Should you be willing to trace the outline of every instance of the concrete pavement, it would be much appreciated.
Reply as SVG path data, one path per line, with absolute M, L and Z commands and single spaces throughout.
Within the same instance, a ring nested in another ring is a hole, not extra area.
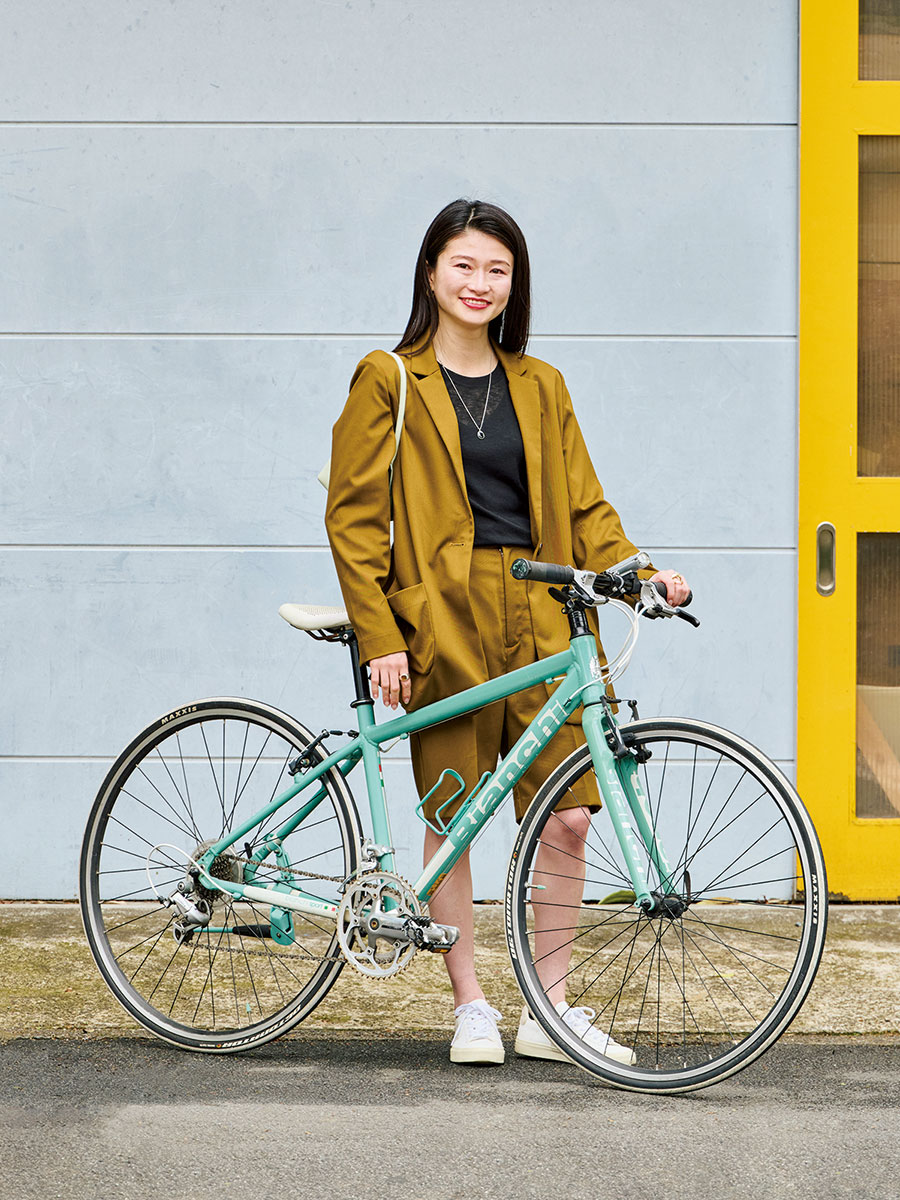
M 77 905 L 70 903 L 6 903 L 0 903 L 0 1041 L 21 1037 L 132 1037 L 141 1032 L 108 992 L 87 950 Z M 900 1032 L 900 907 L 884 905 L 832 905 L 824 957 L 815 984 L 788 1035 L 867 1036 Z M 436 956 L 420 955 L 397 979 L 375 983 L 346 968 L 331 993 L 304 1025 L 304 1029 L 440 1034 L 452 1028 L 452 999 L 442 962 Z M 476 905 L 476 934 L 479 972 L 494 1004 L 513 1022 L 522 1003 L 508 961 L 500 905 Z
M 900 1194 L 897 1094 L 900 1044 L 783 1039 L 758 1062 L 720 1085 L 682 1097 L 651 1097 L 609 1090 L 569 1065 L 511 1058 L 500 1068 L 451 1067 L 443 1038 L 306 1031 L 239 1057 L 213 1058 L 181 1052 L 153 1039 L 87 1041 L 21 1040 L 0 1047 L 0 1200 L 92 1200 L 105 1195 L 127 1200 L 302 1196 L 315 1200 L 526 1200 L 554 1196 L 577 1200 L 613 1195 L 618 1200 L 895 1200 Z

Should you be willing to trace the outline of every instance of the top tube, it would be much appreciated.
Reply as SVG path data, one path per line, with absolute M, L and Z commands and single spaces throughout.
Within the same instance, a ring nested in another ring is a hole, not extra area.
M 376 723 L 371 706 L 360 706 L 357 710 L 361 735 L 374 744 L 380 744 L 394 738 L 406 736 L 419 730 L 474 711 L 540 683 L 546 683 L 565 674 L 576 660 L 574 651 L 571 646 L 567 650 L 472 687 L 424 707 L 382 723 Z M 363 715 L 369 713 L 369 721 Z

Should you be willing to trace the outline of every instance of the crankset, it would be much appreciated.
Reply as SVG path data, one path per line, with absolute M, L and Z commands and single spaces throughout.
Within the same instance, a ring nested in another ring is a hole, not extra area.
M 390 872 L 366 870 L 347 883 L 337 914 L 337 940 L 346 959 L 362 974 L 372 978 L 389 978 L 406 967 L 419 948 L 446 953 L 458 939 L 460 933 L 455 927 L 437 925 L 423 912 L 417 896 L 407 881 Z

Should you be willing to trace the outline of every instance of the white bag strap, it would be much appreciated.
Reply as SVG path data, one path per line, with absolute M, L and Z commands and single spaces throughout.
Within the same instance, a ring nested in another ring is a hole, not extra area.
M 389 478 L 389 489 L 392 489 L 393 471 L 394 465 L 399 449 L 405 413 L 407 393 L 407 375 L 404 363 L 398 354 L 392 351 L 388 351 L 389 356 L 394 359 L 399 371 L 399 393 L 397 419 L 395 426 L 395 448 L 389 466 L 388 474 Z M 327 491 L 330 483 L 330 471 L 331 463 L 330 457 L 319 473 L 317 479 Z
M 407 375 L 405 366 L 399 355 L 391 350 L 389 353 L 396 363 L 399 371 L 399 393 L 397 418 L 395 428 L 395 449 L 389 467 L 389 487 L 392 487 L 393 468 L 399 449 L 405 413 L 407 393 Z

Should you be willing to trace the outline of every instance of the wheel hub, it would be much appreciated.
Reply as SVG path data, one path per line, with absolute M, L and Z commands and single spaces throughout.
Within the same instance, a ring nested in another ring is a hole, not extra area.
M 652 918 L 666 918 L 670 920 L 674 920 L 682 916 L 689 906 L 689 901 L 682 897 L 673 893 L 665 894 L 655 891 L 650 894 L 649 901 L 643 901 L 640 906 L 646 916 Z

